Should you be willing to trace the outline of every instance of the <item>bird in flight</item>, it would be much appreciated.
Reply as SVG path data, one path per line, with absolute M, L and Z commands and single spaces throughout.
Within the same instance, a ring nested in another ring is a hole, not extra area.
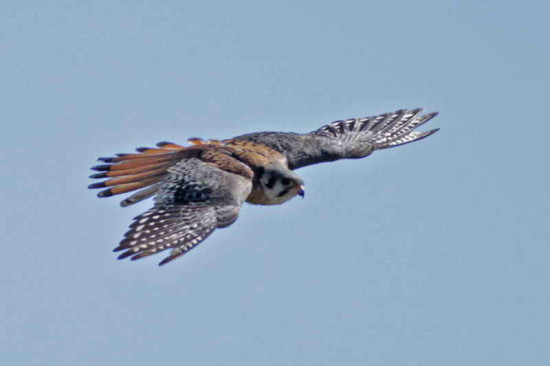
M 92 167 L 97 173 L 90 176 L 95 179 L 107 179 L 98 183 L 90 184 L 89 189 L 105 188 L 98 193 L 98 197 L 108 197 L 133 191 L 137 191 L 122 201 L 121 206 L 125 207 L 154 196 L 154 207 L 134 218 L 129 230 L 114 251 L 123 251 L 119 259 L 130 257 L 135 260 L 169 249 L 171 253 L 158 264 L 165 264 L 186 253 L 208 237 L 217 228 L 223 228 L 235 223 L 244 202 L 261 205 L 279 205 L 298 195 L 304 197 L 304 181 L 293 171 L 304 166 L 343 159 L 354 159 L 366 157 L 375 151 L 405 144 L 422 139 L 438 131 L 434 129 L 424 132 L 418 132 L 414 130 L 436 116 L 437 112 L 424 114 L 421 108 L 412 110 L 400 110 L 375 116 L 335 121 L 309 133 L 258 132 L 223 140 L 204 140 L 197 138 L 189 138 L 190 147 L 168 142 L 158 143 L 156 148 L 140 148 L 134 153 L 99 158 L 104 164 Z

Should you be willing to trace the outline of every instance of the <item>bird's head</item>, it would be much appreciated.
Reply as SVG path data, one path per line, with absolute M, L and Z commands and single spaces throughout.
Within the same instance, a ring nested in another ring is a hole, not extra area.
M 305 193 L 303 180 L 293 172 L 287 168 L 282 166 L 273 164 L 263 169 L 259 177 L 259 182 L 265 195 L 268 200 L 269 204 L 282 204 L 297 195 L 304 197 Z

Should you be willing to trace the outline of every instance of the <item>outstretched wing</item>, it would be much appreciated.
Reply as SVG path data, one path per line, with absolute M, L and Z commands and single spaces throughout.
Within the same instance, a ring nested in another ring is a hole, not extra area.
M 287 157 L 290 169 L 295 169 L 314 164 L 348 158 L 361 158 L 370 155 L 373 151 L 401 145 L 422 139 L 440 130 L 435 129 L 424 132 L 412 131 L 437 116 L 437 112 L 422 115 L 423 110 L 419 108 L 414 110 L 401 110 L 376 116 L 343 120 L 333 122 L 307 134 L 266 132 L 239 136 L 234 139 L 250 141 L 266 145 L 282 153 Z
M 226 171 L 219 167 L 194 158 L 190 158 L 179 162 L 168 169 L 168 176 L 161 182 L 155 197 L 155 204 L 153 208 L 136 217 L 125 237 L 114 251 L 125 251 L 117 258 L 122 259 L 130 256 L 133 261 L 172 248 L 171 254 L 158 264 L 165 264 L 182 255 L 207 238 L 215 229 L 229 226 L 237 219 L 241 206 L 250 192 L 252 186 L 251 179 L 252 173 L 248 167 L 242 166 L 246 174 L 238 174 Z M 234 160 L 233 164 L 243 164 Z

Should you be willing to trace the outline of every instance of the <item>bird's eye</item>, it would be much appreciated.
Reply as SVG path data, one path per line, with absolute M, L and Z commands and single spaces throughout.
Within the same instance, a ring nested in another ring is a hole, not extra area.
M 282 178 L 281 181 L 282 185 L 287 186 L 291 183 L 290 179 L 286 178 Z

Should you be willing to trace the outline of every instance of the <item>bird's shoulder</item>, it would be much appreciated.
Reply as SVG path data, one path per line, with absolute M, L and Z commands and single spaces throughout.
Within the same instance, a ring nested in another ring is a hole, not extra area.
M 287 165 L 287 157 L 280 152 L 264 144 L 255 142 L 237 139 L 215 140 L 205 140 L 194 138 L 188 140 L 194 145 L 189 148 L 203 149 L 205 157 L 209 157 L 215 160 L 219 155 L 221 151 L 235 159 L 243 163 L 255 171 L 270 164 L 279 164 L 285 166 Z
M 241 176 L 249 180 L 253 179 L 254 171 L 253 167 L 240 159 L 232 149 L 222 144 L 212 143 L 195 144 L 188 147 L 180 153 L 180 160 L 196 159 L 208 165 L 219 169 L 223 171 Z

